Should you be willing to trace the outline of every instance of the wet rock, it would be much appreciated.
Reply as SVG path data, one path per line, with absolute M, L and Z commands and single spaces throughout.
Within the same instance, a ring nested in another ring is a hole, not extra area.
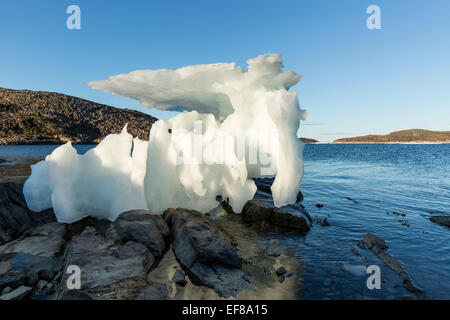
M 25 298 L 30 295 L 31 295 L 33 288 L 25 286 L 20 286 L 20 287 L 10 292 L 5 295 L 0 296 L 0 300 L 20 300 Z
M 285 275 L 287 272 L 287 270 L 282 266 L 280 267 L 276 270 L 276 274 L 279 276 Z
M 88 293 L 84 291 L 80 290 L 70 289 L 72 290 L 63 290 L 60 295 L 59 298 L 61 300 L 95 300 L 95 297 Z
M 251 278 L 248 272 L 242 270 L 242 263 L 241 259 L 232 245 L 233 239 L 225 232 L 212 220 L 198 212 L 192 210 L 178 209 L 168 209 L 164 214 L 164 218 L 171 229 L 173 238 L 173 250 L 176 257 L 180 264 L 195 284 L 201 284 L 214 289 L 219 295 L 224 297 L 235 296 L 243 290 L 251 288 L 250 284 Z
M 185 275 L 183 271 L 179 269 L 177 269 L 174 274 L 172 278 L 172 281 L 179 285 L 183 287 L 187 284 L 187 282 L 185 278 Z
M 0 246 L 0 254 L 19 252 L 33 255 L 50 257 L 57 256 L 62 254 L 65 241 L 64 238 L 66 234 L 66 227 L 63 223 L 52 222 L 36 228 L 20 238 L 16 240 L 7 243 Z
M 363 241 L 369 249 L 375 253 L 379 259 L 383 261 L 386 265 L 399 275 L 402 280 L 403 285 L 405 289 L 416 294 L 421 294 L 422 290 L 414 286 L 407 272 L 403 268 L 399 261 L 384 251 L 389 247 L 384 240 L 375 236 L 375 235 L 369 233 L 363 237 Z
M 317 208 L 321 208 L 325 206 L 324 205 L 319 203 L 317 204 L 316 205 Z
M 164 285 L 159 283 L 153 282 L 148 285 L 142 289 L 141 290 L 137 295 L 135 299 L 138 300 L 168 300 L 169 298 L 169 293 L 167 287 Z
M 8 272 L 0 276 L 0 290 L 7 286 L 10 286 L 14 288 L 24 284 L 31 286 L 35 285 L 44 274 L 51 273 L 55 273 L 62 269 L 63 263 L 62 259 L 58 257 L 51 257 L 30 255 L 30 254 L 19 253 L 19 254 L 0 255 L 0 260 L 2 259 L 11 265 L 11 270 Z
M 155 214 L 146 210 L 133 210 L 120 214 L 113 224 L 118 234 L 123 241 L 133 241 L 145 245 L 153 256 L 158 259 L 164 254 L 168 247 L 168 242 L 170 233 L 167 225 L 160 214 Z
M 327 218 L 324 218 L 324 219 L 321 223 L 322 226 L 330 226 L 329 222 L 328 222 Z
M 5 295 L 9 293 L 13 290 L 11 287 L 6 287 L 2 290 L 1 295 L 1 296 Z
M 362 255 L 358 252 L 359 251 L 354 248 L 351 249 L 351 250 L 353 254 L 357 256 L 361 256 Z
M 38 290 L 41 290 L 45 288 L 48 283 L 47 281 L 43 280 L 39 280 L 36 287 L 37 287 Z
M 276 239 L 271 239 L 268 243 L 268 244 L 265 251 L 267 255 L 271 256 L 276 257 L 280 256 L 282 253 L 282 249 L 280 240 Z
M 14 240 L 31 228 L 50 222 L 57 221 L 52 209 L 37 213 L 33 212 L 29 210 L 26 203 L 22 192 L 23 184 L 7 182 L 8 183 L 0 183 L 0 244 Z
M 303 233 L 310 231 L 310 227 L 307 220 L 303 217 L 295 216 L 286 212 L 281 209 L 263 205 L 263 204 L 255 200 L 251 200 L 247 202 L 242 211 L 241 216 L 244 222 L 256 224 L 267 224 L 271 226 L 276 226 L 288 230 L 294 230 Z
M 0 261 L 0 276 L 8 272 L 12 269 L 12 264 L 10 262 L 4 261 Z
M 147 248 L 142 244 L 130 241 L 122 245 L 120 244 L 116 245 L 111 239 L 107 239 L 102 236 L 92 227 L 87 227 L 80 235 L 73 237 L 67 246 L 65 257 L 65 271 L 69 265 L 76 265 L 80 267 L 81 271 L 81 290 L 104 299 L 128 299 L 134 296 L 139 289 L 147 284 L 146 278 L 147 272 L 155 260 Z M 69 274 L 64 273 L 62 278 L 58 296 L 60 298 L 63 290 L 67 289 L 66 284 Z
M 434 217 L 430 217 L 430 221 L 441 225 L 450 228 L 450 216 L 432 216 Z
M 287 276 L 283 275 L 279 277 L 279 282 L 282 283 L 283 283 L 286 278 L 286 277 Z
M 388 247 L 384 240 L 375 236 L 374 234 L 368 233 L 363 237 L 363 241 L 367 248 L 375 252 L 384 250 L 388 248 Z

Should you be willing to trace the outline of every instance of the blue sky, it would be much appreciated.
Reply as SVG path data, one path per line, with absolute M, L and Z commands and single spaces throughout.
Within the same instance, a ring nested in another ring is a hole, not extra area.
M 115 106 L 141 110 L 161 118 L 167 118 L 172 115 L 140 107 L 137 101 L 94 90 L 86 85 L 87 81 L 104 79 L 108 76 L 138 69 L 176 68 L 187 65 L 220 62 L 235 62 L 244 67 L 247 59 L 266 52 L 277 52 L 283 55 L 286 68 L 302 74 L 303 78 L 293 89 L 298 90 L 301 106 L 309 111 L 309 119 L 301 124 L 301 135 L 328 142 L 336 138 L 373 133 L 382 134 L 401 129 L 416 128 L 450 131 L 450 1 L 446 0 L 370 0 L 313 0 L 274 1 L 256 0 L 226 1 L 222 0 L 195 1 L 73 1 L 15 1 L 1 1 L 0 10 L 0 87 L 54 91 L 64 93 Z M 71 3 L 81 7 L 81 30 L 66 29 L 66 9 Z M 381 8 L 381 30 L 370 30 L 366 28 L 367 8 L 372 3 Z

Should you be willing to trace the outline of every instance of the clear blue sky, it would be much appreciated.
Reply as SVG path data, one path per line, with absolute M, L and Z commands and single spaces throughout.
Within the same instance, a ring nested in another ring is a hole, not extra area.
M 327 142 L 337 138 L 372 133 L 381 133 L 410 128 L 422 128 L 436 130 L 450 130 L 450 0 L 340 0 L 307 0 L 279 1 L 251 0 L 229 1 L 222 0 L 190 1 L 74 1 L 51 0 L 43 1 L 1 1 L 0 10 L 0 86 L 9 88 L 56 91 L 115 106 L 133 108 L 164 118 L 170 115 L 138 107 L 138 102 L 91 89 L 86 82 L 138 69 L 176 68 L 187 65 L 220 62 L 235 62 L 244 67 L 247 59 L 266 52 L 277 52 L 283 55 L 286 68 L 302 74 L 304 78 L 293 88 L 299 91 L 300 104 L 309 111 L 309 119 L 302 123 L 301 135 Z M 66 8 L 73 3 L 81 7 L 82 30 L 67 30 L 66 25 Z M 381 30 L 368 30 L 366 26 L 366 9 L 372 3 L 381 7 Z

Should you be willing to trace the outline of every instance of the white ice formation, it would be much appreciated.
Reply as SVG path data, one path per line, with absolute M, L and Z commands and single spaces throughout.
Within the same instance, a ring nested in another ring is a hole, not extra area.
M 300 75 L 291 71 L 283 71 L 282 57 L 278 54 L 265 54 L 247 61 L 248 72 L 232 63 L 189 66 L 174 70 L 142 70 L 110 77 L 106 80 L 89 82 L 91 87 L 138 100 L 143 106 L 163 110 L 186 111 L 168 120 L 159 120 L 153 125 L 148 143 L 134 138 L 124 129 L 121 134 L 108 135 L 97 147 L 80 156 L 69 143 L 58 148 L 43 161 L 32 167 L 32 174 L 24 186 L 24 194 L 30 208 L 36 212 L 53 206 L 59 221 L 69 222 L 78 220 L 87 215 L 106 218 L 114 220 L 118 214 L 129 209 L 148 209 L 160 213 L 169 208 L 181 207 L 207 212 L 218 205 L 217 196 L 228 200 L 235 212 L 240 212 L 247 201 L 253 198 L 256 187 L 251 177 L 275 176 L 272 191 L 275 206 L 281 206 L 295 202 L 303 173 L 303 143 L 296 137 L 299 124 L 307 114 L 299 108 L 297 92 L 287 90 L 299 81 Z

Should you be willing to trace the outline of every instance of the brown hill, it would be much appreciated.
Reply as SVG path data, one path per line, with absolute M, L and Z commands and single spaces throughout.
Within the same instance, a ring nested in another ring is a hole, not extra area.
M 390 133 L 386 135 L 370 135 L 348 138 L 337 139 L 332 143 L 427 143 L 450 143 L 450 131 L 434 131 L 419 129 L 410 129 L 408 130 L 403 130 Z
M 319 142 L 316 140 L 311 138 L 307 138 L 301 137 L 300 140 L 305 143 L 310 144 Z
M 128 122 L 128 132 L 135 136 L 148 140 L 149 131 L 152 125 L 157 119 L 149 115 L 140 112 L 127 109 L 121 109 L 97 103 L 68 95 L 50 92 L 22 90 L 16 90 L 0 88 L 0 145 L 13 144 L 60 144 L 69 141 L 81 144 L 88 144 L 97 143 L 110 133 L 117 133 L 121 131 L 124 125 Z

